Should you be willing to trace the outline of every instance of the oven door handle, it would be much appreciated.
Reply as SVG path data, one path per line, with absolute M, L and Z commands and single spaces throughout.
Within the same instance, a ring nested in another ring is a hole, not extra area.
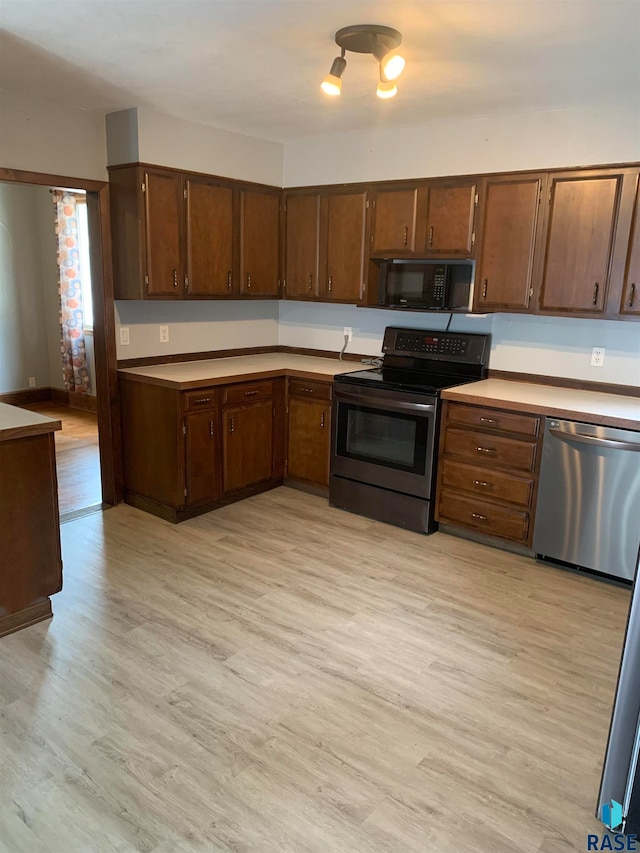
M 385 398 L 381 398 L 373 396 L 355 394 L 337 391 L 335 395 L 336 402 L 343 400 L 358 402 L 366 405 L 370 407 L 378 407 L 382 409 L 395 410 L 406 410 L 422 412 L 435 412 L 435 404 L 426 404 L 414 402 L 392 401 Z

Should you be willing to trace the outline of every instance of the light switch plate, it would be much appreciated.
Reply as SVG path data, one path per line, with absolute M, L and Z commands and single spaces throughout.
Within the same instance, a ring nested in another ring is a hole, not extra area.
M 120 344 L 123 346 L 130 344 L 130 338 L 129 327 L 120 327 Z

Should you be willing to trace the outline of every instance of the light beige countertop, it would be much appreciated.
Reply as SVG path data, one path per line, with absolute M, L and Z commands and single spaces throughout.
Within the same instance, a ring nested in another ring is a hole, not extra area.
M 56 431 L 62 428 L 61 422 L 30 411 L 22 408 L 0 403 L 0 441 L 4 441 Z
M 586 390 L 571 389 L 524 382 L 495 379 L 487 379 L 442 391 L 442 399 L 472 404 L 506 408 L 515 411 L 554 416 L 622 428 L 640 430 L 640 398 Z
M 170 387 L 181 390 L 213 385 L 227 384 L 232 382 L 288 376 L 306 379 L 319 379 L 329 381 L 337 374 L 361 370 L 364 366 L 358 361 L 341 361 L 337 359 L 282 353 L 265 353 L 252 355 L 120 369 L 119 373 L 131 380 Z

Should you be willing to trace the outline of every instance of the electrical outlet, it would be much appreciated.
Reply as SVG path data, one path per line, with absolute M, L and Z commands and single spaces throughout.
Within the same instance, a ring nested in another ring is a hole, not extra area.
M 169 343 L 169 325 L 159 326 L 159 335 L 161 343 Z
M 123 346 L 130 344 L 130 336 L 129 327 L 120 327 L 120 344 Z
M 352 338 L 352 328 L 350 327 L 344 327 L 344 335 L 348 342 L 351 342 Z
M 591 367 L 603 367 L 604 363 L 605 352 L 605 348 L 601 347 L 593 347 L 592 351 L 591 362 Z
M 29 377 L 28 382 L 29 384 L 29 388 L 35 388 L 36 386 L 36 377 Z

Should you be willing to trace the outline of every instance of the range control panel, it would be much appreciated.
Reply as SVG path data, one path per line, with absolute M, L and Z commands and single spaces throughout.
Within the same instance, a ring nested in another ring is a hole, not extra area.
M 395 327 L 387 327 L 384 334 L 383 351 L 385 355 L 409 356 L 415 358 L 427 358 L 446 361 L 454 361 L 473 364 L 484 363 L 488 360 L 488 335 L 410 329 Z

